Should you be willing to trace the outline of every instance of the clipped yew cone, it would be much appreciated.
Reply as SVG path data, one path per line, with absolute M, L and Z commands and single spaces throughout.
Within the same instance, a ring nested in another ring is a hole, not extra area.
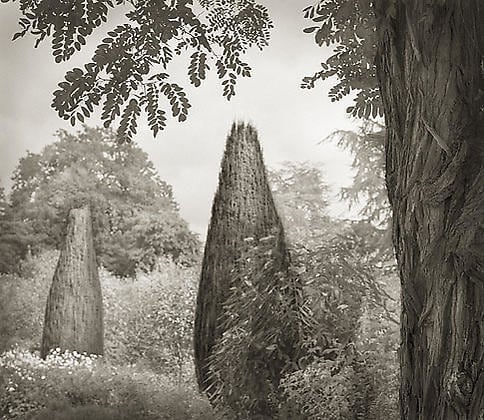
M 246 246 L 246 238 L 260 239 L 272 234 L 280 237 L 278 250 L 284 261 L 288 260 L 282 224 L 277 213 L 268 181 L 256 130 L 252 127 L 243 123 L 234 124 L 228 137 L 219 175 L 219 185 L 214 198 L 204 254 L 195 315 L 194 340 L 195 366 L 199 388 L 204 392 L 212 386 L 209 373 L 208 364 L 214 343 L 222 333 L 222 316 L 223 304 L 226 300 L 231 286 L 232 271 Z
M 41 357 L 45 358 L 50 350 L 57 348 L 91 354 L 103 354 L 103 319 L 102 296 L 93 241 L 91 217 L 89 208 L 86 206 L 69 211 L 67 232 L 54 275 L 47 302 L 41 348 Z

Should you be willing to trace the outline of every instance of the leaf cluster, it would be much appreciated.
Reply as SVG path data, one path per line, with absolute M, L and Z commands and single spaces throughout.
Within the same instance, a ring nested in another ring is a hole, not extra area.
M 376 49 L 376 20 L 372 10 L 370 0 L 321 0 L 304 9 L 304 17 L 311 21 L 312 25 L 304 29 L 305 33 L 314 34 L 314 41 L 320 46 L 334 46 L 332 55 L 321 64 L 321 69 L 310 76 L 305 77 L 302 82 L 301 88 L 313 88 L 317 82 L 336 76 L 337 82 L 329 91 L 330 101 L 337 101 L 354 92 L 356 93 L 355 104 L 347 109 L 348 113 L 355 117 L 367 119 L 371 117 L 383 116 L 383 110 L 378 88 L 374 60 Z
M 313 420 L 321 419 L 336 420 L 351 418 L 351 400 L 354 395 L 351 388 L 354 373 L 351 365 L 342 353 L 335 360 L 327 359 L 320 359 L 305 368 L 284 377 L 281 386 L 285 398 L 281 408 L 288 418 L 299 418 Z
M 375 250 L 372 244 L 368 245 L 364 237 L 354 226 L 350 225 L 340 234 L 328 240 L 321 239 L 317 245 L 313 243 L 310 248 L 300 243 L 294 245 L 292 251 L 294 263 L 300 267 L 301 275 L 301 280 L 304 285 L 304 292 L 310 302 L 313 314 L 318 325 L 319 345 L 322 350 L 336 342 L 343 344 L 354 342 L 359 326 L 360 318 L 366 308 L 381 310 L 388 317 L 396 317 L 388 307 L 394 299 L 380 282 L 380 276 L 384 271 L 379 264 L 380 259 L 375 254 Z
M 261 48 L 267 45 L 272 26 L 266 8 L 250 0 L 201 0 L 198 9 L 193 0 L 163 1 L 152 0 L 142 1 L 103 0 L 96 2 L 80 0 L 61 1 L 43 0 L 20 0 L 20 8 L 22 15 L 19 22 L 22 29 L 14 35 L 14 39 L 29 33 L 36 38 L 36 45 L 47 38 L 51 37 L 53 54 L 56 62 L 66 61 L 86 43 L 86 39 L 98 27 L 107 21 L 108 12 L 112 9 L 121 7 L 130 9 L 125 14 L 127 21 L 108 32 L 97 48 L 90 62 L 79 68 L 68 71 L 54 94 L 52 106 L 62 118 L 74 125 L 76 121 L 82 122 L 93 114 L 96 107 L 102 107 L 101 119 L 107 128 L 116 120 L 120 121 L 117 136 L 120 141 L 130 141 L 137 130 L 136 120 L 143 112 L 147 115 L 149 126 L 154 135 L 165 128 L 168 107 L 172 116 L 182 122 L 186 120 L 190 104 L 183 87 L 170 78 L 168 71 L 174 57 L 190 53 L 188 74 L 191 85 L 199 86 L 206 77 L 210 61 L 215 62 L 215 67 L 223 88 L 223 94 L 228 100 L 234 95 L 237 77 L 250 77 L 251 69 L 240 57 L 253 45 Z
M 279 405 L 278 387 L 281 376 L 297 368 L 297 360 L 302 357 L 304 337 L 310 334 L 312 326 L 310 309 L 307 305 L 296 272 L 288 267 L 281 266 L 281 255 L 278 254 L 277 237 L 271 236 L 257 241 L 247 237 L 246 248 L 233 272 L 232 285 L 229 297 L 225 302 L 221 323 L 223 332 L 213 348 L 209 363 L 209 371 L 214 385 L 207 390 L 211 400 L 216 406 L 229 407 L 235 413 L 237 418 L 253 418 L 257 415 L 275 416 Z

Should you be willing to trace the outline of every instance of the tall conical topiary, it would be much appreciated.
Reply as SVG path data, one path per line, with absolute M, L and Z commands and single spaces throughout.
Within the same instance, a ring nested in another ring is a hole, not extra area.
M 278 256 L 278 265 L 281 270 L 287 269 L 289 258 L 286 248 L 282 224 L 276 210 L 267 178 L 256 130 L 249 125 L 239 123 L 233 125 L 227 141 L 220 172 L 218 189 L 214 199 L 205 248 L 197 301 L 194 338 L 195 361 L 198 384 L 201 390 L 205 391 L 213 386 L 213 380 L 208 366 L 217 340 L 222 336 L 225 323 L 223 317 L 224 305 L 231 294 L 231 288 L 237 287 L 238 276 L 234 273 L 242 255 L 247 249 L 248 238 L 256 240 L 272 235 L 276 237 L 275 245 Z
M 47 301 L 41 349 L 41 357 L 45 358 L 49 351 L 58 347 L 64 350 L 70 350 L 92 354 L 103 354 L 103 318 L 102 297 L 93 242 L 91 217 L 89 208 L 86 206 L 69 211 L 67 232 L 54 275 Z

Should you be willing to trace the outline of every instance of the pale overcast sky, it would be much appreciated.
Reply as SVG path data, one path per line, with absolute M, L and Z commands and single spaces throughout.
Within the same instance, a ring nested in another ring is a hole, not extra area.
M 357 129 L 357 124 L 345 115 L 345 109 L 351 102 L 331 103 L 327 96 L 331 81 L 310 91 L 299 88 L 301 78 L 319 69 L 322 59 L 327 56 L 328 50 L 316 46 L 310 36 L 301 31 L 309 23 L 303 19 L 301 9 L 310 3 L 298 0 L 268 0 L 260 1 L 268 7 L 275 25 L 269 47 L 260 52 L 255 48 L 246 59 L 254 70 L 251 78 L 239 80 L 236 96 L 229 102 L 222 98 L 220 85 L 212 73 L 200 88 L 189 87 L 185 66 L 180 68 L 180 79 L 184 84 L 192 106 L 188 119 L 184 124 L 169 119 L 167 128 L 154 139 L 143 122 L 135 140 L 149 155 L 162 178 L 172 185 L 182 215 L 190 224 L 192 229 L 204 235 L 209 219 L 211 204 L 216 187 L 220 162 L 226 137 L 234 119 L 249 121 L 258 129 L 267 167 L 275 167 L 281 162 L 289 160 L 314 162 L 322 165 L 326 182 L 331 185 L 333 194 L 350 181 L 350 157 L 331 144 L 319 142 L 333 131 L 340 129 Z M 27 151 L 38 152 L 47 144 L 55 140 L 53 135 L 58 128 L 75 130 L 58 117 L 50 105 L 53 92 L 67 70 L 80 65 L 90 58 L 96 42 L 93 38 L 85 51 L 78 53 L 68 64 L 55 64 L 47 44 L 33 49 L 33 39 L 28 37 L 11 42 L 12 35 L 17 29 L 17 3 L 0 4 L 0 42 L 2 57 L 0 68 L 0 184 L 9 187 L 11 174 L 19 159 Z M 334 215 L 348 216 L 344 206 L 335 202 L 331 208 Z M 98 39 L 119 21 L 113 18 L 106 29 L 101 30 Z M 86 121 L 92 125 L 98 124 L 99 120 Z

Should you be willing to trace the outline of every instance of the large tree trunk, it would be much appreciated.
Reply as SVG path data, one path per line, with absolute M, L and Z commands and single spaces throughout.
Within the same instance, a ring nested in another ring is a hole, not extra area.
M 484 201 L 483 138 L 482 110 L 483 102 L 483 44 L 484 5 L 481 0 L 382 0 L 374 2 L 378 26 L 378 45 L 377 66 L 387 125 L 386 158 L 386 180 L 393 213 L 393 238 L 402 284 L 401 349 L 401 414 L 403 419 L 480 419 L 484 413 Z
M 223 315 L 222 306 L 229 296 L 232 279 L 237 276 L 232 272 L 236 267 L 236 263 L 246 249 L 246 238 L 258 239 L 272 234 L 279 238 L 277 242 L 279 249 L 281 270 L 287 268 L 288 260 L 282 224 L 275 208 L 265 169 L 256 131 L 250 125 L 234 124 L 228 138 L 219 176 L 219 185 L 214 199 L 210 224 L 207 235 L 196 307 L 194 339 L 195 361 L 198 383 L 201 390 L 207 390 L 212 384 L 209 373 L 208 364 L 215 343 L 222 333 Z
M 65 240 L 54 275 L 47 302 L 41 349 L 41 357 L 45 358 L 49 351 L 58 347 L 64 350 L 69 350 L 94 354 L 103 354 L 103 314 L 101 288 L 98 273 L 93 243 L 90 211 L 87 206 L 79 209 L 72 209 L 69 214 L 67 232 Z

